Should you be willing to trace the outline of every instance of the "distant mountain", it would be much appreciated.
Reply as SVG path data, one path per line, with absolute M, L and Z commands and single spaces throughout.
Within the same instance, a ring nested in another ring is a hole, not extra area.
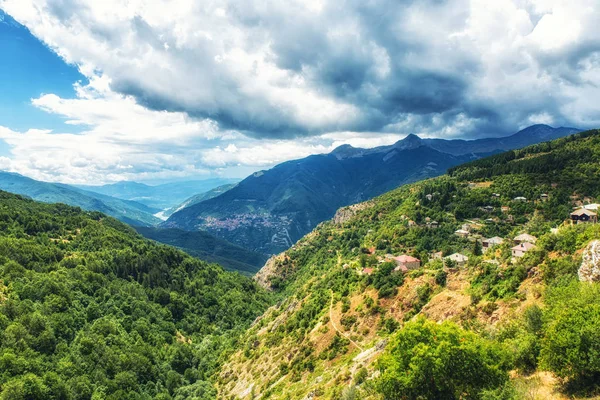
M 395 144 L 371 149 L 361 149 L 346 145 L 339 147 L 329 154 L 317 155 L 280 164 L 269 170 L 255 173 L 221 195 L 183 209 L 173 214 L 162 226 L 192 231 L 204 230 L 246 248 L 263 253 L 277 253 L 289 247 L 319 223 L 332 217 L 338 208 L 375 197 L 400 185 L 443 174 L 447 169 L 473 159 L 578 132 L 575 128 L 553 128 L 543 125 L 535 125 L 508 137 L 491 139 L 463 140 L 424 139 L 412 134 Z
M 217 263 L 229 270 L 237 271 L 246 275 L 253 275 L 266 263 L 268 256 L 248 250 L 202 231 L 192 232 L 175 229 L 165 229 L 146 227 L 136 227 L 137 232 L 149 239 L 162 243 L 177 247 L 189 254 L 193 256 L 208 262 Z
M 125 200 L 132 200 L 160 210 L 165 210 L 178 205 L 195 195 L 206 192 L 223 185 L 237 183 L 239 179 L 217 178 L 202 180 L 195 180 L 175 182 L 153 186 L 135 182 L 120 182 L 112 184 L 100 186 L 78 186 L 79 188 L 94 192 Z
M 439 151 L 455 155 L 492 153 L 520 148 L 545 141 L 549 141 L 573 134 L 582 131 L 578 129 L 565 127 L 553 128 L 547 125 L 539 124 L 524 129 L 510 136 L 501 138 L 488 138 L 473 140 L 455 140 L 433 139 L 422 139 L 424 144 Z
M 160 218 L 165 220 L 173 214 L 183 209 L 218 196 L 236 186 L 236 184 L 227 184 L 215 188 L 203 193 L 198 194 L 191 197 L 176 206 L 159 213 L 155 215 Z
M 138 226 L 150 226 L 155 225 L 161 221 L 152 215 L 158 210 L 136 202 L 123 200 L 73 187 L 68 185 L 38 181 L 15 173 L 0 172 L 0 189 L 17 194 L 23 195 L 38 201 L 49 203 L 62 203 L 88 210 L 100 211 L 116 218 L 131 225 Z

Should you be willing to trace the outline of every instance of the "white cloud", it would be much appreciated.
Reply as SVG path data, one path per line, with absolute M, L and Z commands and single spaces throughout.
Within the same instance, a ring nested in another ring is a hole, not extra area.
M 9 160 L 0 159 L 0 165 L 42 179 L 70 182 L 93 182 L 220 173 L 247 168 L 265 168 L 282 161 L 328 151 L 343 143 L 364 148 L 393 143 L 410 132 L 429 137 L 471 137 L 510 133 L 532 122 L 593 128 L 600 123 L 600 111 L 592 99 L 600 98 L 600 5 L 597 0 L 423 0 L 340 1 L 210 0 L 200 2 L 192 0 L 0 0 L 0 7 L 29 28 L 33 34 L 78 68 L 91 82 L 76 86 L 77 97 L 67 100 L 49 92 L 31 101 L 36 107 L 61 117 L 81 130 L 78 134 L 42 131 L 15 132 L 2 127 L 0 135 L 13 149 Z

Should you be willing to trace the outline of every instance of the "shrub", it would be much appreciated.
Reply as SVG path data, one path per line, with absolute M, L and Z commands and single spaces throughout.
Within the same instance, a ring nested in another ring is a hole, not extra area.
M 465 399 L 479 398 L 483 390 L 502 386 L 508 379 L 507 371 L 508 367 L 506 352 L 500 346 L 482 338 L 474 333 L 464 330 L 449 321 L 439 324 L 420 318 L 415 321 L 409 322 L 393 339 L 387 352 L 379 361 L 380 377 L 377 382 L 377 390 L 387 399 L 397 399 L 401 398 L 416 399 L 422 398 Z

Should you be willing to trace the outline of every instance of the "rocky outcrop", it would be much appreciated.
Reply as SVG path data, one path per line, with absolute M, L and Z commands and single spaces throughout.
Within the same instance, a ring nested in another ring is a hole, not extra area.
M 600 240 L 594 240 L 588 244 L 584 251 L 581 265 L 578 271 L 579 281 L 595 282 L 600 282 Z
M 334 224 L 340 225 L 351 219 L 353 217 L 360 211 L 370 207 L 374 204 L 372 203 L 374 202 L 369 201 L 357 204 L 356 204 L 338 209 L 332 220 Z
M 266 289 L 271 290 L 271 283 L 270 281 L 271 277 L 275 276 L 277 271 L 277 260 L 282 256 L 278 255 L 273 255 L 265 264 L 254 276 L 254 280 L 261 286 Z

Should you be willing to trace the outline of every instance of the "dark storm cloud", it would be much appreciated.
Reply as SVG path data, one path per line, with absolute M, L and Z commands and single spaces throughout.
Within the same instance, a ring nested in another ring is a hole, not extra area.
M 76 60 L 91 63 L 110 78 L 112 90 L 135 97 L 139 103 L 153 110 L 182 111 L 194 118 L 209 118 L 217 121 L 222 129 L 236 129 L 256 138 L 290 138 L 336 131 L 394 131 L 471 137 L 512 132 L 523 125 L 541 122 L 584 126 L 600 121 L 600 116 L 579 97 L 598 93 L 600 77 L 594 70 L 600 66 L 599 11 L 576 12 L 593 8 L 594 0 L 577 0 L 579 7 L 553 9 L 535 0 L 497 2 L 492 12 L 485 1 L 449 0 L 291 1 L 259 0 L 196 4 L 183 15 L 170 12 L 170 2 L 152 2 L 157 9 L 164 6 L 160 19 L 143 9 L 116 22 L 94 14 L 89 3 L 75 0 L 48 0 L 49 11 L 65 26 L 65 30 L 83 36 L 87 33 L 70 27 L 88 27 L 91 42 L 97 41 L 102 49 L 71 50 Z M 558 26 L 563 29 L 557 38 L 552 37 Z

